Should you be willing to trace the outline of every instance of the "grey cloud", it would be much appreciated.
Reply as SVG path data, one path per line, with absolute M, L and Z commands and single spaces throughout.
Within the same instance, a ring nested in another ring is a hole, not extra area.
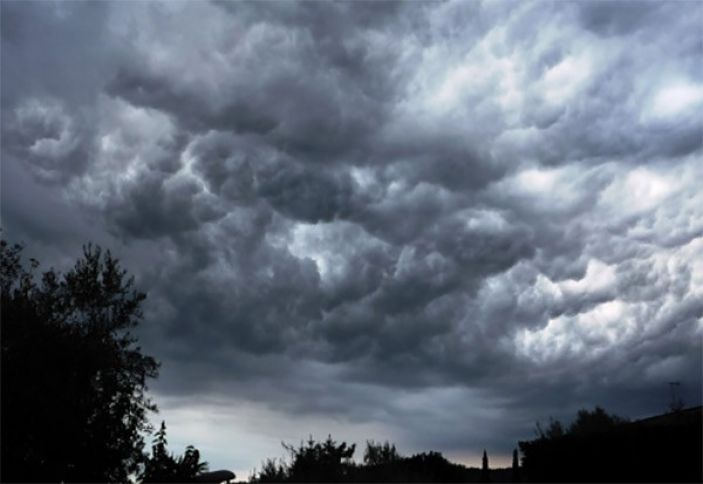
M 70 178 L 81 174 L 86 168 L 95 151 L 93 144 L 94 130 L 90 125 L 91 119 L 80 112 L 73 116 L 60 101 L 50 98 L 32 99 L 16 107 L 11 113 L 4 109 L 3 136 L 7 141 L 5 145 L 6 152 L 25 161 L 33 174 L 42 181 L 50 183 L 66 182 Z
M 62 266 L 59 261 L 88 240 L 103 242 L 107 239 L 91 222 L 90 218 L 77 212 L 61 193 L 50 191 L 25 169 L 22 162 L 5 152 L 2 161 L 2 175 L 0 179 L 0 188 L 1 221 L 4 237 L 27 245 L 26 250 L 42 261 L 42 267 L 47 268 L 54 264 Z M 45 252 L 50 254 L 49 260 L 45 260 L 40 256 Z
M 133 237 L 156 237 L 167 234 L 172 235 L 182 231 L 195 229 L 205 223 L 221 218 L 224 214 L 217 204 L 203 193 L 200 186 L 194 181 L 176 177 L 164 181 L 160 175 L 152 173 L 143 173 L 138 179 L 122 188 L 124 192 L 122 198 L 114 199 L 107 206 L 109 220 L 118 228 L 118 232 Z
M 347 15 L 342 13 L 326 20 L 325 25 L 345 26 L 350 35 L 342 37 L 319 31 L 320 25 L 310 31 L 316 18 L 341 10 L 338 6 L 315 6 L 301 7 L 309 14 L 299 15 L 287 7 L 255 8 L 225 4 L 225 8 L 237 11 L 230 19 L 248 35 L 254 45 L 266 50 L 265 57 L 245 44 L 227 41 L 228 31 L 224 29 L 215 31 L 208 47 L 220 51 L 193 60 L 195 70 L 202 68 L 210 76 L 212 69 L 222 71 L 223 77 L 206 84 L 172 77 L 173 66 L 168 64 L 160 69 L 149 63 L 150 51 L 145 51 L 139 58 L 124 65 L 107 87 L 108 92 L 139 106 L 155 108 L 169 113 L 188 130 L 202 132 L 212 129 L 266 135 L 270 143 L 305 160 L 328 161 L 342 153 L 356 150 L 383 118 L 390 87 L 389 69 L 381 68 L 394 61 L 392 54 L 371 49 L 362 26 L 352 28 Z M 378 43 L 376 48 L 387 48 L 385 44 Z M 227 64 L 213 65 L 223 61 Z
M 235 202 L 241 205 L 248 205 L 256 199 L 256 172 L 275 162 L 276 157 L 280 156 L 275 150 L 263 150 L 254 140 L 246 138 L 237 138 L 218 132 L 211 132 L 204 136 L 195 140 L 189 148 L 189 155 L 194 158 L 193 168 L 201 175 L 209 190 L 216 195 Z
M 522 258 L 530 258 L 534 252 L 534 248 L 531 242 L 533 237 L 529 228 L 502 220 L 499 214 L 488 214 L 485 218 L 480 210 L 477 214 L 471 214 L 463 213 L 448 220 L 432 231 L 429 237 L 443 253 L 452 257 L 460 267 L 472 270 L 484 276 L 491 273 L 507 269 Z M 498 216 L 497 221 L 491 219 Z
M 208 347 L 215 353 L 220 350 L 225 351 L 234 343 L 234 347 L 246 352 L 263 353 L 286 350 L 308 320 L 321 317 L 315 299 L 318 292 L 319 277 L 313 261 L 293 257 L 286 251 L 271 246 L 261 239 L 272 220 L 264 208 L 253 207 L 226 218 L 207 236 L 183 233 L 178 242 L 179 252 L 185 256 L 181 262 L 169 266 L 168 271 L 153 282 L 158 285 L 153 288 L 157 299 L 168 302 L 172 309 L 168 311 L 169 317 L 163 321 L 162 331 L 179 341 L 195 343 L 197 347 Z M 161 286 L 162 279 L 193 279 L 193 285 Z M 225 374 L 231 370 L 225 365 L 221 371 Z
M 595 2 L 579 4 L 579 16 L 585 28 L 599 34 L 608 36 L 617 35 L 625 35 L 634 32 L 659 12 L 663 5 L 657 3 L 642 1 L 635 1 L 631 2 L 614 2 L 610 4 Z
M 355 323 L 345 324 L 347 336 L 352 337 L 352 333 L 359 333 L 355 328 L 355 324 L 363 324 L 364 319 L 374 320 L 365 312 L 369 309 L 356 304 L 373 295 L 387 280 L 395 269 L 400 250 L 396 247 L 370 236 L 356 224 L 338 221 L 327 225 L 325 230 L 311 231 L 297 243 L 313 256 L 320 255 L 329 259 L 318 267 L 322 277 L 321 288 L 323 298 L 322 305 L 324 312 L 321 331 L 325 332 L 336 325 L 328 319 L 338 319 L 337 310 L 343 314 L 341 320 L 351 319 Z
M 3 48 L 2 65 L 2 109 L 12 108 L 25 97 L 52 97 L 71 104 L 90 105 L 99 93 L 101 83 L 111 76 L 114 68 L 113 63 L 121 55 L 116 43 L 108 34 L 107 25 L 110 7 L 108 3 L 79 1 L 70 3 L 56 2 L 7 2 L 3 4 L 2 29 Z
M 461 206 L 461 199 L 436 186 L 427 183 L 415 184 L 410 184 L 398 179 L 394 185 L 392 181 L 384 192 L 384 196 L 372 198 L 360 212 L 352 217 L 370 233 L 394 245 L 402 245 L 416 240 L 432 223 L 443 215 Z
M 450 292 L 457 287 L 460 280 L 457 269 L 453 267 L 450 261 L 437 252 L 425 253 L 411 249 L 405 249 L 400 255 L 396 264 L 394 276 L 381 287 L 379 292 L 374 298 L 374 307 L 379 313 L 388 315 L 392 317 L 404 312 L 411 313 L 426 306 L 430 302 L 445 293 Z
M 106 87 L 106 93 L 123 98 L 132 104 L 161 110 L 173 115 L 184 127 L 198 132 L 214 128 L 225 130 L 229 129 L 244 133 L 269 133 L 277 124 L 273 118 L 257 110 L 252 106 L 242 101 L 222 102 L 212 107 L 200 97 L 199 93 L 190 91 L 186 87 L 172 86 L 171 80 L 164 76 L 139 70 L 149 68 L 138 66 L 130 66 L 119 71 Z
M 288 166 L 282 167 L 271 178 L 261 180 L 258 190 L 259 194 L 266 199 L 281 213 L 306 222 L 330 221 L 335 218 L 348 216 L 352 208 L 353 184 L 348 174 L 336 175 L 295 165 L 287 162 Z
M 426 182 L 436 184 L 456 192 L 462 192 L 483 188 L 491 182 L 502 178 L 508 170 L 499 164 L 486 152 L 482 153 L 472 147 L 476 141 L 472 139 L 461 140 L 453 133 L 449 135 L 436 132 L 428 139 L 425 133 L 435 129 L 431 127 L 422 125 L 411 125 L 409 132 L 414 134 L 412 140 L 403 140 L 403 146 L 395 146 L 396 140 L 392 141 L 387 151 L 391 160 L 400 160 L 390 168 L 396 178 L 407 178 L 410 183 Z

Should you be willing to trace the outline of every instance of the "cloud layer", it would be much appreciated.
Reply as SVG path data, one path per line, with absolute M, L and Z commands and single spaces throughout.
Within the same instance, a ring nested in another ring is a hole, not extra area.
M 496 2 L 106 3 L 2 2 L 2 223 L 7 237 L 24 241 L 49 264 L 61 267 L 77 255 L 80 244 L 90 240 L 112 247 L 149 296 L 142 336 L 144 347 L 163 362 L 162 378 L 153 386 L 179 440 L 192 440 L 219 465 L 246 471 L 276 450 L 279 441 L 339 429 L 339 438 L 394 438 L 406 451 L 435 448 L 469 462 L 485 447 L 507 456 L 518 438 L 530 438 L 533 420 L 597 404 L 634 418 L 666 409 L 669 381 L 679 380 L 688 404 L 700 404 L 703 324 L 703 166 L 701 162 L 703 90 L 701 24 L 703 9 L 698 2 L 574 2 L 506 4 Z

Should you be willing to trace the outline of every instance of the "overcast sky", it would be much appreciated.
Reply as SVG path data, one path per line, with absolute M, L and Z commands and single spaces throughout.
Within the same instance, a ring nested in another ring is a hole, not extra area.
M 299 2 L 2 2 L 2 215 L 3 237 L 22 243 L 47 266 L 66 267 L 79 256 L 81 244 L 92 241 L 112 250 L 148 296 L 140 337 L 144 351 L 162 361 L 161 375 L 150 391 L 167 422 L 173 452 L 192 442 L 214 468 L 231 468 L 242 478 L 265 458 L 282 456 L 281 439 L 293 444 L 310 435 L 363 443 L 367 439 L 395 441 L 402 454 L 433 449 L 475 466 L 484 447 L 495 465 L 506 463 L 518 440 L 532 438 L 535 420 L 570 419 L 577 409 L 597 405 L 631 419 L 663 412 L 670 401 L 668 381 L 681 381 L 681 396 L 688 405 L 701 403 L 703 316 L 703 2 Z

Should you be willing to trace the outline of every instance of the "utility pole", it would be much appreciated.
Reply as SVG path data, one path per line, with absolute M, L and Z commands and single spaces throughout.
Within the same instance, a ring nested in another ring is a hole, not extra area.
M 514 448 L 513 452 L 512 469 L 512 481 L 517 483 L 521 481 L 518 450 Z
M 677 412 L 682 410 L 684 406 L 683 402 L 679 395 L 680 381 L 674 381 L 669 383 L 671 394 L 671 400 L 669 408 L 670 412 Z

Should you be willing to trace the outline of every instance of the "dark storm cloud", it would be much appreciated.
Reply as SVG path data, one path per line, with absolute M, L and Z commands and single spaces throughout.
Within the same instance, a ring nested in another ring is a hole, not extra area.
M 47 2 L 7 2 L 3 5 L 2 28 L 2 127 L 3 149 L 26 161 L 36 175 L 48 181 L 64 183 L 72 176 L 82 173 L 95 155 L 95 117 L 91 111 L 104 83 L 113 75 L 114 63 L 120 54 L 105 27 L 108 20 L 109 9 L 108 4 L 78 1 L 69 3 Z
M 277 123 L 273 117 L 259 111 L 254 107 L 264 99 L 251 99 L 247 102 L 241 101 L 220 101 L 217 106 L 208 106 L 197 92 L 188 91 L 188 86 L 171 86 L 170 78 L 138 70 L 149 68 L 145 66 L 130 66 L 130 70 L 120 70 L 107 87 L 107 93 L 123 98 L 134 105 L 157 109 L 173 115 L 188 129 L 199 131 L 211 129 L 232 130 L 239 132 L 267 133 L 276 127 Z
M 363 23 L 368 17 L 380 22 L 379 12 L 399 10 L 399 4 L 378 5 L 365 14 L 366 6 L 312 4 L 293 8 L 278 5 L 263 9 L 254 5 L 225 3 L 221 6 L 230 13 L 225 17 L 234 39 L 216 39 L 214 44 L 195 46 L 208 52 L 189 52 L 193 57 L 192 71 L 184 76 L 175 76 L 169 65 L 160 66 L 149 61 L 150 52 L 146 49 L 123 66 L 107 87 L 107 92 L 124 99 L 135 105 L 153 108 L 169 113 L 186 129 L 197 133 L 214 129 L 242 133 L 256 133 L 267 137 L 267 142 L 305 161 L 316 160 L 331 163 L 341 154 L 356 150 L 380 123 L 399 79 L 394 70 L 395 52 L 402 47 L 382 42 L 370 43 L 365 36 L 374 34 L 374 26 Z M 175 36 L 172 25 L 166 24 L 167 36 Z
M 350 209 L 353 186 L 351 179 L 347 173 L 336 176 L 324 172 L 319 169 L 315 170 L 293 165 L 282 169 L 272 176 L 261 183 L 258 191 L 259 195 L 267 199 L 276 210 L 283 214 L 301 221 L 315 223 L 320 221 L 329 222 L 338 217 L 343 217 Z
M 645 23 L 651 21 L 651 17 L 655 15 L 663 8 L 663 4 L 641 1 L 633 1 L 629 2 L 614 2 L 610 4 L 595 2 L 588 2 L 580 6 L 579 16 L 585 28 L 601 35 L 626 35 L 634 32 Z
M 529 437 L 533 420 L 567 416 L 581 406 L 598 404 L 633 417 L 657 412 L 666 405 L 666 381 L 682 380 L 689 403 L 700 402 L 703 203 L 696 181 L 701 178 L 701 6 L 696 3 L 575 2 L 506 4 L 496 2 L 92 3 L 2 2 L 2 221 L 6 236 L 20 238 L 58 265 L 76 256 L 80 243 L 93 239 L 113 248 L 149 295 L 141 335 L 144 347 L 165 363 L 156 389 L 182 417 L 207 399 L 235 399 L 254 416 L 293 415 L 323 432 L 341 418 L 360 433 L 379 427 L 411 450 L 433 447 L 467 455 L 486 444 L 510 453 L 515 440 Z M 289 431 L 302 438 L 309 431 L 287 423 Z
M 162 175 L 151 173 L 139 174 L 139 181 L 122 187 L 124 191 L 123 197 L 110 201 L 107 207 L 110 218 L 116 226 L 116 230 L 132 237 L 156 237 L 164 235 L 174 235 L 182 231 L 192 230 L 207 222 L 221 218 L 224 214 L 203 195 L 201 186 L 192 180 L 182 179 L 172 179 L 166 186 Z

